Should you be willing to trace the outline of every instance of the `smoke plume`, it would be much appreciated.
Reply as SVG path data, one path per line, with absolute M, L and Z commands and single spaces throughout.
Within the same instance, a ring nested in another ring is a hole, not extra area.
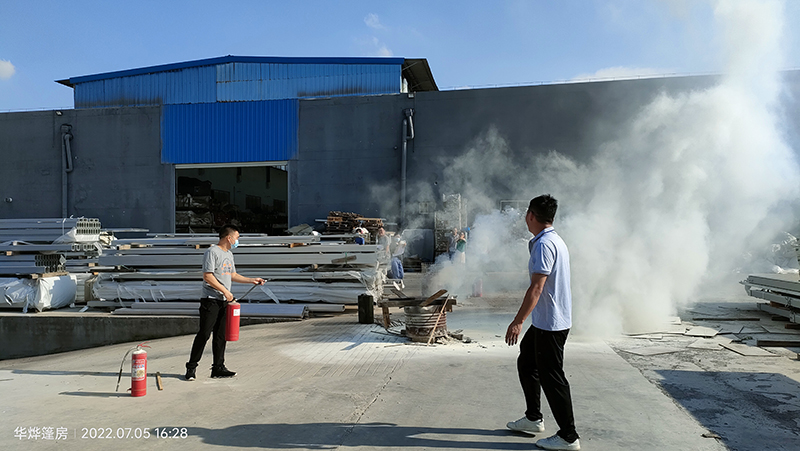
M 798 195 L 800 172 L 794 153 L 784 140 L 780 119 L 780 95 L 782 3 L 766 2 L 715 2 L 715 17 L 721 26 L 727 68 L 714 87 L 673 95 L 661 94 L 624 125 L 618 139 L 600 145 L 589 162 L 576 162 L 558 153 L 558 149 L 535 158 L 528 171 L 516 171 L 534 174 L 532 183 L 508 179 L 511 153 L 503 139 L 491 130 L 448 169 L 445 175 L 454 190 L 476 204 L 497 205 L 492 186 L 517 184 L 516 198 L 526 199 L 549 192 L 561 203 L 555 226 L 571 250 L 574 327 L 579 333 L 601 335 L 622 331 L 646 330 L 658 325 L 678 307 L 694 300 L 706 288 L 741 266 L 741 254 L 772 241 L 788 221 L 786 208 Z M 478 216 L 470 240 L 466 268 L 455 268 L 451 262 L 440 262 L 434 282 L 465 294 L 471 289 L 464 272 L 482 276 L 489 272 L 526 270 L 527 250 L 524 237 L 516 236 L 514 230 L 525 230 L 520 211 Z M 527 284 L 527 272 L 520 279 Z

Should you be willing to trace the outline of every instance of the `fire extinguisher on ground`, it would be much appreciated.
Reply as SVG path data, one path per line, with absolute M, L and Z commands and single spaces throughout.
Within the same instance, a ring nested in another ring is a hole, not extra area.
M 131 367 L 131 386 L 130 391 L 132 397 L 146 396 L 147 369 L 147 352 L 142 348 L 151 348 L 144 342 L 129 350 L 127 352 L 123 358 L 120 368 L 116 389 L 118 391 L 123 369 L 124 363 L 127 358 L 128 354 L 132 354 Z

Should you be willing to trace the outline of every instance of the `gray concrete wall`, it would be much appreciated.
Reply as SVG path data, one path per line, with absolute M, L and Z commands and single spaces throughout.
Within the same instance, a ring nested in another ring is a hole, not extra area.
M 508 144 L 512 160 L 527 158 L 532 154 L 555 150 L 580 161 L 588 160 L 599 144 L 617 137 L 619 126 L 660 93 L 677 93 L 708 86 L 715 81 L 713 77 L 670 78 L 417 93 L 411 98 L 404 94 L 371 97 L 307 100 L 300 101 L 299 151 L 290 174 L 290 209 L 293 223 L 309 222 L 325 217 L 329 210 L 355 211 L 365 216 L 382 216 L 392 221 L 399 220 L 399 207 L 401 126 L 404 108 L 414 108 L 415 139 L 409 143 L 408 162 L 408 224 L 423 228 L 433 228 L 433 215 L 417 215 L 416 201 L 433 199 L 440 203 L 442 194 L 451 194 L 451 187 L 443 187 L 444 170 L 453 159 L 461 155 L 479 137 L 494 129 Z M 493 187 L 499 199 L 507 198 L 502 185 Z
M 174 172 L 170 164 L 161 164 L 160 107 L 75 110 L 50 111 L 0 114 L 0 154 L 4 163 L 0 169 L 0 218 L 61 217 L 62 173 L 61 124 L 72 125 L 72 150 L 74 170 L 68 176 L 68 215 L 100 218 L 103 227 L 143 227 L 155 232 L 173 231 Z
M 400 186 L 401 132 L 403 109 L 413 107 L 413 101 L 405 94 L 365 97 L 346 97 L 322 100 L 301 100 L 300 106 L 299 147 L 297 155 L 289 164 L 289 205 L 291 225 L 302 223 L 314 224 L 314 220 L 325 218 L 330 210 L 355 211 L 367 217 L 376 217 L 391 211 L 389 206 L 399 205 L 398 191 Z
M 0 313 L 0 344 L 0 360 L 28 357 L 129 342 L 140 342 L 153 339 L 176 336 L 196 334 L 199 328 L 199 317 L 131 317 L 92 313 L 83 315 L 77 312 L 56 314 L 16 313 Z M 241 318 L 241 326 L 288 321 L 280 318 Z M 192 339 L 187 338 L 186 354 L 188 359 Z

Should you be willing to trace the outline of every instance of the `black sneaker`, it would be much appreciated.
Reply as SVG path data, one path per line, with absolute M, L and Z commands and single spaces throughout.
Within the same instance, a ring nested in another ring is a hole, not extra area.
M 185 376 L 186 381 L 192 381 L 196 379 L 196 369 L 194 368 L 187 368 Z
M 212 367 L 211 378 L 227 378 L 235 376 L 236 373 L 229 370 L 223 365 L 217 367 Z

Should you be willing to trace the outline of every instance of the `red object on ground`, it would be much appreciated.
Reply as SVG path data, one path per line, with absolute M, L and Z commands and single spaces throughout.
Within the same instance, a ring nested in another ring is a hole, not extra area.
M 138 349 L 132 353 L 131 389 L 131 395 L 134 397 L 146 396 L 147 357 L 147 352 L 141 349 Z
M 240 304 L 236 302 L 232 302 L 227 304 L 226 327 L 225 337 L 226 341 L 238 341 L 239 337 L 240 317 Z
M 473 287 L 473 297 L 482 297 L 483 293 L 483 290 L 482 279 L 478 279 L 474 282 Z

